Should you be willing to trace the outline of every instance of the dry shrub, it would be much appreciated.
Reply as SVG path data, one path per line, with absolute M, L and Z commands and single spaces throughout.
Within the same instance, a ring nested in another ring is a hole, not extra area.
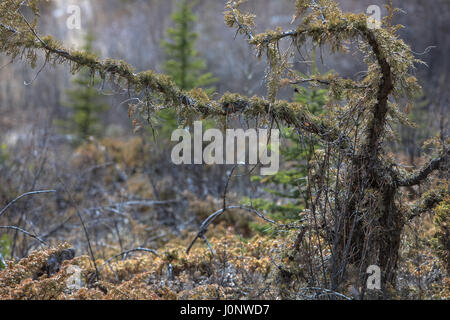
M 207 247 L 198 245 L 187 255 L 185 245 L 169 243 L 164 251 L 159 253 L 159 258 L 152 255 L 135 255 L 124 260 L 114 261 L 102 266 L 104 261 L 97 259 L 97 264 L 101 266 L 100 281 L 96 283 L 89 282 L 94 270 L 87 256 L 77 257 L 70 262 L 66 261 L 58 272 L 50 276 L 44 275 L 33 281 L 33 276 L 39 271 L 51 255 L 69 247 L 66 243 L 55 248 L 33 252 L 30 256 L 17 262 L 9 262 L 7 267 L 0 275 L 0 299 L 190 299 L 203 298 L 208 299 L 270 298 L 269 291 L 264 290 L 269 282 L 273 266 L 268 255 L 273 245 L 273 241 L 257 237 L 247 242 L 243 242 L 231 233 L 220 239 L 214 238 L 210 240 L 216 251 L 216 256 L 212 255 Z M 75 289 L 68 289 L 67 281 L 71 274 L 68 270 L 71 265 L 77 265 L 82 271 L 82 287 Z

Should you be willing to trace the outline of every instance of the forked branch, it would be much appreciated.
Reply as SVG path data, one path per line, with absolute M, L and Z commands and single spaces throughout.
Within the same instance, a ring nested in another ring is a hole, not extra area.
M 419 184 L 423 181 L 434 171 L 440 169 L 441 165 L 448 164 L 450 152 L 450 149 L 446 149 L 448 150 L 441 156 L 432 160 L 420 170 L 416 173 L 410 177 L 406 178 L 401 178 L 397 181 L 399 186 L 408 187 L 414 186 Z

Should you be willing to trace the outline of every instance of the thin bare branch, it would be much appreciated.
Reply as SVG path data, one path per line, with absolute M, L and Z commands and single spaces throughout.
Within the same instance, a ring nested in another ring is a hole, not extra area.
M 25 193 L 21 195 L 6 205 L 0 212 L 0 217 L 15 203 L 21 199 L 27 196 L 32 195 L 42 194 L 49 193 L 56 193 L 56 190 L 42 190 L 40 191 L 34 191 Z
M 221 209 L 217 211 L 212 214 L 202 223 L 196 236 L 187 248 L 186 252 L 189 253 L 192 247 L 199 238 L 203 238 L 207 231 L 209 226 L 219 217 L 228 210 L 239 209 L 247 211 L 255 214 L 266 222 L 280 226 L 284 225 L 280 224 L 273 220 L 268 218 L 257 210 L 256 209 L 240 205 L 236 205 L 234 206 L 230 206 Z
M 97 282 L 99 279 L 99 274 L 97 265 L 94 253 L 92 247 L 88 231 L 80 210 L 77 204 L 73 199 L 72 195 L 60 177 L 58 177 L 58 179 L 63 187 L 63 188 L 68 196 L 71 203 L 74 207 L 81 224 L 86 237 L 87 242 L 90 255 L 96 271 L 95 278 L 96 276 Z
M 39 241 L 41 244 L 48 245 L 46 242 L 39 237 L 35 235 L 34 235 L 27 231 L 18 227 L 14 226 L 0 226 L 0 229 L 8 229 L 17 231 L 22 233 L 26 235 Z
M 99 267 L 99 271 L 100 271 L 108 264 L 113 260 L 122 256 L 125 256 L 131 253 L 138 252 L 146 252 L 151 253 L 158 257 L 159 257 L 156 250 L 145 248 L 138 247 L 140 248 L 138 248 L 133 249 L 124 251 L 116 255 L 115 255 L 107 260 Z
M 307 287 L 303 288 L 300 288 L 299 291 L 317 291 L 325 293 L 327 295 L 334 295 L 345 299 L 346 300 L 352 300 L 352 298 L 338 292 L 324 288 L 314 287 Z

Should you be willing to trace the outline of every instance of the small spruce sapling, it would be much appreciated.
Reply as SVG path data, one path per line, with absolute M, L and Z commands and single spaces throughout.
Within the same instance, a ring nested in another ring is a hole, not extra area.
M 181 0 L 176 3 L 177 9 L 171 16 L 174 26 L 166 30 L 168 40 L 161 41 L 161 44 L 165 51 L 166 59 L 163 68 L 167 75 L 171 77 L 174 82 L 181 90 L 188 91 L 195 88 L 203 88 L 208 95 L 212 95 L 215 90 L 212 86 L 218 79 L 213 77 L 211 73 L 205 71 L 206 67 L 206 61 L 200 57 L 195 48 L 198 33 L 193 31 L 197 18 L 193 12 L 193 8 L 195 1 Z M 178 125 L 175 110 L 161 110 L 158 115 L 164 120 L 163 136 L 168 131 L 172 132 Z
M 300 140 L 298 134 L 293 128 L 286 127 L 282 127 L 282 136 L 285 140 L 281 148 L 280 153 L 285 163 L 285 169 L 272 176 L 263 177 L 259 176 L 253 176 L 251 180 L 259 182 L 266 186 L 264 190 L 273 195 L 278 201 L 276 202 L 260 198 L 251 200 L 253 206 L 268 213 L 271 218 L 288 223 L 298 221 L 299 217 L 303 211 L 309 207 L 309 197 L 307 187 L 308 159 L 312 158 L 315 151 L 320 148 L 320 140 L 313 136 L 306 136 Z M 323 115 L 329 92 L 329 90 L 318 87 L 307 88 L 295 84 L 293 100 L 307 106 L 309 111 L 315 116 L 319 116 Z M 315 61 L 313 53 L 313 71 L 312 75 L 315 77 L 320 77 Z M 264 225 L 256 224 L 252 226 L 257 230 L 261 231 L 267 229 Z M 305 75 L 299 73 L 299 76 L 306 77 Z M 246 203 L 250 199 L 244 199 Z
M 63 132 L 71 135 L 75 145 L 79 145 L 92 136 L 97 137 L 101 137 L 104 128 L 101 120 L 110 106 L 104 102 L 104 97 L 99 93 L 95 87 L 96 78 L 93 77 L 89 69 L 84 68 L 73 81 L 73 88 L 66 91 L 67 99 L 63 104 L 69 110 L 69 114 L 66 119 L 58 120 L 57 124 Z M 88 34 L 85 39 L 84 51 L 92 53 L 92 43 L 94 39 L 92 35 Z

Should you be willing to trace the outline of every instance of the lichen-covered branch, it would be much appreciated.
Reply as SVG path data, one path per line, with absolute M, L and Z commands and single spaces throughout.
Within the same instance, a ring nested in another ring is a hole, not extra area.
M 190 92 L 183 92 L 165 75 L 156 73 L 150 70 L 134 74 L 134 69 L 124 61 L 117 61 L 109 59 L 101 60 L 93 54 L 87 54 L 80 51 L 64 49 L 58 42 L 49 37 L 40 37 L 32 25 L 22 16 L 23 21 L 28 28 L 28 36 L 25 42 L 20 44 L 27 50 L 37 49 L 44 50 L 47 61 L 61 63 L 68 63 L 71 67 L 72 72 L 76 72 L 83 67 L 89 68 L 92 73 L 98 73 L 102 79 L 108 78 L 122 84 L 127 88 L 133 88 L 136 93 L 146 90 L 158 97 L 161 103 L 169 107 L 180 109 L 180 114 L 190 116 L 195 115 L 205 117 L 225 116 L 234 113 L 242 113 L 249 116 L 266 116 L 275 117 L 287 124 L 317 135 L 325 141 L 332 143 L 339 143 L 343 149 L 350 149 L 350 139 L 342 135 L 339 129 L 329 122 L 312 116 L 308 111 L 307 107 L 296 103 L 291 103 L 284 101 L 277 101 L 273 104 L 262 98 L 254 97 L 250 98 L 235 94 L 226 93 L 217 101 L 210 99 L 199 90 L 194 90 Z M 13 59 L 17 55 L 13 54 Z
M 448 163 L 449 160 L 450 150 L 445 151 L 440 157 L 433 159 L 426 165 L 420 170 L 416 173 L 409 177 L 401 178 L 399 179 L 398 184 L 399 186 L 408 187 L 417 185 L 424 181 L 432 172 L 439 169 L 441 165 Z
M 22 233 L 34 239 L 38 240 L 41 244 L 45 245 L 49 245 L 47 243 L 38 236 L 35 235 L 21 228 L 14 226 L 0 226 L 0 229 L 7 229 L 17 231 Z

